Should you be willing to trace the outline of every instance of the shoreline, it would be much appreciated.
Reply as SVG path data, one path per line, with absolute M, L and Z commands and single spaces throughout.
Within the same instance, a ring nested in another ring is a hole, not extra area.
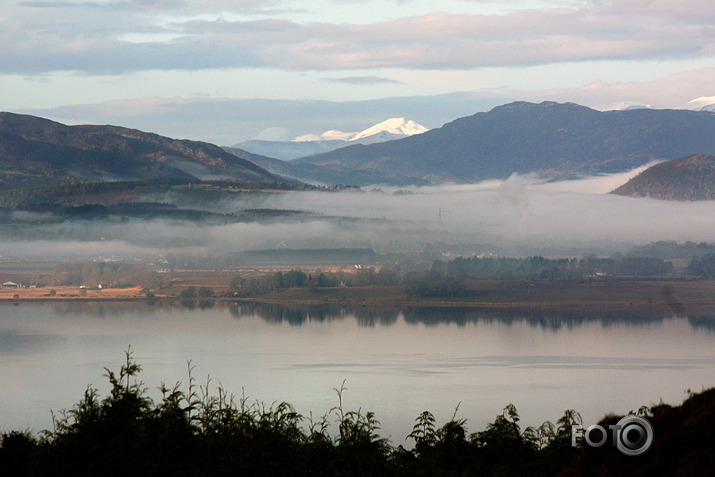
M 190 302 L 239 303 L 285 306 L 332 306 L 404 308 L 411 307 L 556 310 L 582 310 L 587 311 L 606 310 L 671 311 L 675 314 L 690 312 L 709 312 L 715 315 L 715 281 L 616 281 L 587 284 L 515 281 L 508 282 L 488 281 L 473 281 L 467 297 L 412 297 L 405 286 L 332 288 L 293 288 L 251 297 L 226 296 L 221 289 L 216 296 L 201 298 L 185 298 L 158 291 L 148 297 L 140 287 L 93 289 L 82 289 L 75 287 L 0 289 L 0 303 L 117 302 L 144 302 L 166 304 L 177 304 Z M 56 291 L 50 296 L 50 290 Z

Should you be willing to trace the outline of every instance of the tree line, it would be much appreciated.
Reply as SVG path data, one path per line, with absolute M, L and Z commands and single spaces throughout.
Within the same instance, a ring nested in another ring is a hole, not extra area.
M 592 276 L 633 276 L 638 277 L 663 276 L 674 272 L 672 263 L 659 258 L 644 257 L 617 256 L 606 258 L 595 257 L 550 259 L 539 256 L 521 258 L 499 257 L 479 257 L 475 256 L 468 258 L 459 257 L 447 263 L 444 269 L 448 276 L 457 277 L 486 278 L 534 278 L 558 280 L 562 279 L 571 280 Z
M 673 273 L 673 263 L 661 259 L 648 257 L 630 257 L 553 259 L 537 256 L 522 258 L 496 257 L 475 257 L 466 258 L 459 257 L 447 262 L 433 261 L 431 268 L 391 266 L 361 268 L 353 272 L 319 272 L 307 274 L 298 269 L 287 272 L 278 272 L 264 276 L 247 278 L 236 276 L 231 282 L 230 291 L 237 296 L 253 296 L 293 288 L 307 287 L 316 288 L 346 286 L 406 286 L 409 294 L 419 297 L 448 297 L 452 298 L 470 296 L 466 281 L 476 279 L 495 279 L 504 280 L 517 279 L 563 281 L 577 281 L 592 277 L 662 277 Z
M 693 256 L 689 261 L 686 273 L 706 279 L 715 279 L 715 253 L 711 253 L 703 256 Z
M 373 267 L 368 267 L 349 272 L 342 270 L 335 272 L 324 272 L 306 273 L 300 269 L 293 269 L 286 272 L 280 271 L 262 276 L 250 277 L 237 276 L 233 277 L 230 283 L 230 290 L 234 295 L 243 297 L 263 294 L 293 288 L 322 288 L 364 286 L 393 286 L 402 284 L 402 278 L 395 269 L 388 267 L 383 267 L 377 270 Z

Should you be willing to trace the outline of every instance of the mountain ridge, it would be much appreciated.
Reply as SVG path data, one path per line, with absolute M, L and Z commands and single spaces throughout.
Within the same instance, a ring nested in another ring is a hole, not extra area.
M 513 173 L 535 173 L 543 175 L 569 176 L 573 174 L 622 172 L 655 160 L 667 160 L 695 153 L 715 153 L 715 113 L 702 111 L 636 109 L 602 112 L 572 103 L 543 102 L 538 104 L 520 101 L 499 106 L 489 111 L 458 119 L 419 135 L 368 146 L 356 145 L 293 161 L 297 165 L 309 164 L 335 170 L 369 172 L 380 175 L 403 175 L 414 181 L 440 182 L 476 182 L 481 180 L 506 178 Z
M 250 181 L 269 182 L 282 180 L 243 157 L 228 153 L 213 144 L 195 141 L 174 139 L 147 132 L 112 125 L 84 125 L 70 126 L 44 118 L 7 112 L 0 112 L 0 189 L 47 186 L 78 181 L 137 180 L 151 178 L 194 178 L 203 179 L 230 178 Z
M 0 113 L 0 190 L 68 183 L 156 178 L 197 178 L 203 180 L 227 178 L 264 182 L 282 181 L 281 175 L 323 184 L 375 185 L 425 185 L 449 182 L 466 183 L 505 178 L 514 173 L 533 173 L 556 178 L 592 173 L 622 172 L 652 161 L 668 160 L 698 153 L 715 155 L 715 113 L 706 111 L 636 109 L 602 112 L 572 103 L 542 103 L 514 102 L 450 122 L 439 128 L 396 140 L 370 145 L 355 144 L 332 152 L 301 158 L 288 162 L 234 148 L 223 148 L 207 143 L 169 138 L 152 133 L 110 125 L 101 126 L 91 125 L 69 126 L 47 119 L 11 113 Z
M 370 144 L 384 142 L 399 139 L 426 132 L 428 129 L 412 120 L 407 120 L 403 117 L 388 119 L 356 133 L 351 133 L 335 130 L 326 131 L 319 135 L 309 134 L 294 137 L 289 140 L 284 140 L 289 131 L 278 128 L 272 128 L 263 131 L 252 139 L 242 142 L 230 147 L 229 149 L 240 149 L 263 156 L 287 161 L 299 158 L 332 151 L 353 144 Z
M 636 197 L 647 197 L 656 199 L 688 201 L 707 200 L 715 200 L 715 155 L 694 154 L 654 165 L 632 178 L 625 184 L 613 190 L 612 194 Z

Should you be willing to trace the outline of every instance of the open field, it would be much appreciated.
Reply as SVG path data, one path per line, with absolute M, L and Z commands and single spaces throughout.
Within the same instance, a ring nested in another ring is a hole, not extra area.
M 26 300 L 30 301 L 43 300 L 50 300 L 54 301 L 61 300 L 79 299 L 86 300 L 114 300 L 137 299 L 145 299 L 146 296 L 140 287 L 93 289 L 85 289 L 75 286 L 54 286 L 52 287 L 28 288 L 0 288 L 0 301 L 7 301 Z

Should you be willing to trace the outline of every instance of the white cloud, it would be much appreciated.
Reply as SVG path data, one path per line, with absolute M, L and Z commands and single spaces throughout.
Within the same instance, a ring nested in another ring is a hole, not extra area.
M 513 100 L 575 102 L 599 109 L 610 109 L 621 104 L 648 104 L 656 108 L 680 106 L 695 98 L 714 95 L 715 78 L 715 2 L 701 2 L 617 0 L 608 2 L 591 0 L 489 0 L 399 1 L 355 0 L 322 2 L 289 0 L 142 0 L 38 1 L 0 3 L 0 108 L 39 114 L 72 122 L 112 122 L 156 131 L 163 134 L 233 144 L 269 127 L 288 127 L 302 133 L 334 129 L 354 130 L 393 116 L 408 116 L 430 127 Z M 371 114 L 365 101 L 388 98 Z M 434 95 L 469 91 L 461 96 L 438 97 Z M 256 98 L 293 101 L 285 102 L 245 101 Z
M 551 100 L 562 102 L 574 102 L 601 110 L 607 110 L 616 109 L 625 103 L 643 105 L 649 105 L 654 108 L 666 109 L 679 107 L 698 97 L 715 94 L 715 68 L 703 68 L 675 73 L 647 81 L 635 81 L 622 83 L 614 82 L 596 81 L 579 87 L 529 91 L 524 90 L 516 91 L 510 91 L 511 95 L 534 101 Z
M 45 117 L 69 124 L 91 123 L 120 125 L 158 133 L 172 137 L 202 140 L 222 145 L 231 145 L 250 138 L 265 129 L 273 127 L 289 128 L 299 135 L 334 129 L 352 131 L 357 131 L 396 115 L 408 117 L 431 128 L 439 126 L 458 117 L 470 115 L 497 105 L 501 101 L 474 94 L 464 93 L 451 95 L 399 98 L 352 102 L 339 102 L 304 100 L 237 99 L 223 98 L 194 99 L 153 97 L 42 109 L 27 109 L 22 112 Z
M 492 89 L 443 95 L 403 96 L 361 101 L 334 101 L 259 99 L 237 99 L 224 97 L 188 98 L 182 96 L 134 98 L 46 108 L 23 108 L 20 112 L 42 116 L 72 124 L 84 123 L 115 124 L 159 133 L 167 136 L 202 140 L 222 145 L 236 144 L 272 127 L 286 127 L 300 135 L 335 129 L 353 131 L 398 115 L 408 117 L 430 128 L 438 127 L 457 118 L 471 115 L 514 100 L 572 102 L 600 110 L 622 109 L 623 105 L 649 105 L 654 108 L 678 108 L 697 98 L 715 95 L 715 67 L 683 72 L 648 81 L 636 81 L 625 83 L 599 81 L 573 88 L 545 89 L 520 89 L 516 88 Z M 383 81 L 380 77 L 354 78 L 347 77 L 350 88 L 371 88 L 373 81 Z M 317 81 L 323 89 L 342 86 L 342 82 L 318 77 Z M 378 85 L 381 92 L 393 84 L 386 79 Z M 35 85 L 40 92 L 48 89 L 47 85 Z M 107 88 L 119 88 L 107 79 Z
M 357 85 L 371 85 L 394 84 L 403 84 L 400 82 L 386 77 L 368 76 L 352 76 L 350 77 L 328 78 L 326 81 L 350 84 Z
M 711 56 L 713 47 L 708 22 L 715 17 L 715 5 L 701 5 L 697 10 L 667 2 L 644 3 L 632 1 L 582 4 L 575 8 L 547 8 L 511 11 L 502 15 L 441 12 L 414 15 L 409 10 L 402 12 L 402 17 L 368 23 L 360 16 L 350 23 L 335 23 L 316 13 L 307 20 L 288 3 L 147 1 L 73 3 L 73 8 L 60 8 L 61 4 L 33 2 L 0 8 L 6 27 L 0 53 L 0 69 L 9 72 L 34 72 L 58 70 L 107 71 L 133 71 L 147 69 L 176 69 L 228 68 L 256 66 L 303 70 L 352 69 L 383 67 L 468 69 L 489 66 L 513 66 L 607 59 L 679 58 Z M 42 4 L 55 8 L 38 8 Z M 143 41 L 122 41 L 139 38 Z

